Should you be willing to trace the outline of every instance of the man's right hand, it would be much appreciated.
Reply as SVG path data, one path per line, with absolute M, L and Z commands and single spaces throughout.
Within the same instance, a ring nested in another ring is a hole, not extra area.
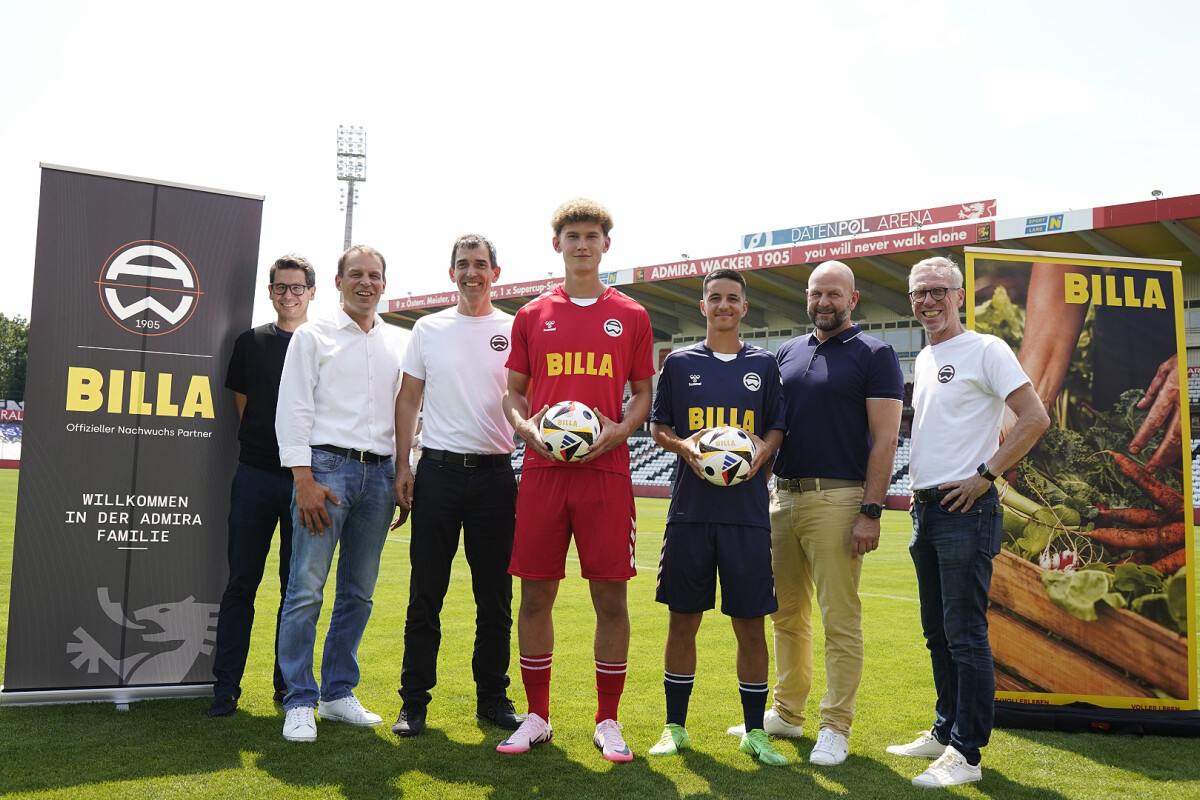
M 327 500 L 335 505 L 340 505 L 340 501 L 332 490 L 313 479 L 310 472 L 307 478 L 299 477 L 295 479 L 297 509 L 300 523 L 311 535 L 324 535 L 325 530 L 332 527 L 332 521 L 325 504 Z
M 525 443 L 527 448 L 532 448 L 535 452 L 544 457 L 550 459 L 554 458 L 541 436 L 541 425 L 543 417 L 549 409 L 548 405 L 543 407 L 540 411 L 532 417 L 521 421 L 514 427 L 515 432 Z
M 398 464 L 394 485 L 394 495 L 397 505 L 407 510 L 412 508 L 415 479 L 411 470 L 406 464 Z

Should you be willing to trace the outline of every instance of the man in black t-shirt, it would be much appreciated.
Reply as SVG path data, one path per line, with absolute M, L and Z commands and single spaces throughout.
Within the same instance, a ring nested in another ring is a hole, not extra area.
M 291 499 L 293 482 L 291 470 L 281 467 L 275 425 L 279 384 L 291 332 L 307 321 L 307 307 L 315 293 L 315 270 L 305 258 L 291 253 L 278 259 L 271 267 L 268 289 L 278 320 L 242 333 L 236 341 L 227 372 L 226 387 L 233 391 L 241 423 L 239 428 L 240 462 L 232 484 L 228 528 L 229 579 L 220 604 L 214 665 L 214 698 L 207 713 L 211 717 L 228 716 L 236 710 L 249 647 L 256 592 L 262 578 L 273 532 L 278 524 L 280 535 L 279 571 L 280 585 L 280 610 L 288 582 L 292 540 Z M 275 702 L 281 702 L 287 690 L 276 657 L 274 671 Z

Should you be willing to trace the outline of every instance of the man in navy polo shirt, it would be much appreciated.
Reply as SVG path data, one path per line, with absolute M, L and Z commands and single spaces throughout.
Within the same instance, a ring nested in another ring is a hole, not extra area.
M 800 737 L 812 678 L 811 601 L 815 590 L 825 630 L 826 691 L 820 703 L 821 721 L 809 762 L 827 766 L 845 761 L 863 663 L 859 582 L 863 555 L 878 548 L 882 507 L 892 472 L 904 392 L 903 375 L 892 347 L 864 333 L 849 319 L 859 297 L 850 267 L 832 260 L 814 269 L 807 284 L 807 309 L 815 330 L 784 343 L 777 355 L 784 388 L 786 436 L 775 461 L 776 489 L 771 501 L 772 561 L 779 609 L 773 616 L 776 674 L 772 708 L 766 714 L 764 729 L 772 735 Z
M 671 504 L 660 559 L 656 599 L 671 609 L 665 656 L 666 727 L 660 741 L 648 751 L 653 755 L 672 755 L 691 745 L 685 724 L 697 664 L 696 635 L 705 611 L 714 607 L 718 571 L 722 587 L 722 612 L 730 617 L 737 641 L 737 670 L 745 730 L 740 749 L 768 765 L 786 765 L 788 760 L 773 748 L 763 727 L 767 690 L 768 660 L 763 617 L 777 608 L 771 575 L 771 540 L 765 472 L 760 472 L 783 440 L 782 393 L 777 362 L 767 350 L 741 342 L 738 329 L 747 309 L 745 281 L 739 272 L 722 268 L 705 276 L 701 308 L 708 322 L 705 341 L 670 354 L 662 365 L 651 420 L 651 433 L 658 444 L 677 455 Z M 734 486 L 716 486 L 706 481 L 700 468 L 699 438 L 706 430 L 726 425 L 739 428 L 751 436 L 757 448 L 748 479 Z

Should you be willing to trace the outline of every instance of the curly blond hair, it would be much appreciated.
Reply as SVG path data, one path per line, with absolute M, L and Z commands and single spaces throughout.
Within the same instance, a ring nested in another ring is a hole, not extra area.
M 555 236 L 559 236 L 563 227 L 568 224 L 575 223 L 597 223 L 602 227 L 604 235 L 608 236 L 613 226 L 613 220 L 611 214 L 603 205 L 586 198 L 579 197 L 564 202 L 556 209 L 552 217 L 551 223 Z

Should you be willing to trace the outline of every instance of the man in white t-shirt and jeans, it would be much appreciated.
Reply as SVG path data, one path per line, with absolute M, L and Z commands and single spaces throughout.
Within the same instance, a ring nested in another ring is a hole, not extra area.
M 930 340 L 917 357 L 914 370 L 913 420 L 910 474 L 914 492 L 913 510 L 914 535 L 909 548 L 918 579 L 922 628 L 930 654 L 937 698 L 934 725 L 909 744 L 887 747 L 889 753 L 937 760 L 912 782 L 919 787 L 951 786 L 981 780 L 981 748 L 987 744 L 993 724 L 995 683 L 986 616 L 993 558 L 999 551 L 1002 515 L 993 481 L 1026 454 L 1050 424 L 1047 413 L 1009 346 L 1002 339 L 966 330 L 958 313 L 965 300 L 962 272 L 951 259 L 936 257 L 916 263 L 908 278 L 914 313 Z M 1000 444 L 999 435 L 1006 405 L 1018 420 Z
M 397 453 L 409 452 L 424 396 L 422 451 L 415 477 L 403 459 L 396 464 L 395 499 L 402 508 L 411 510 L 410 593 L 405 630 L 400 694 L 404 703 L 392 731 L 403 738 L 421 735 L 426 727 L 426 711 L 436 679 L 437 658 L 441 639 L 440 616 L 462 530 L 477 611 L 472 669 L 476 685 L 476 717 L 512 731 L 521 725 L 506 691 L 509 685 L 512 580 L 507 571 L 513 544 L 517 487 L 510 461 L 514 446 L 513 429 L 502 410 L 513 317 L 491 305 L 491 288 L 500 271 L 494 246 L 484 237 L 468 233 L 455 241 L 449 275 L 460 291 L 457 306 L 420 319 L 414 327 L 402 366 L 403 376 L 396 402 Z

